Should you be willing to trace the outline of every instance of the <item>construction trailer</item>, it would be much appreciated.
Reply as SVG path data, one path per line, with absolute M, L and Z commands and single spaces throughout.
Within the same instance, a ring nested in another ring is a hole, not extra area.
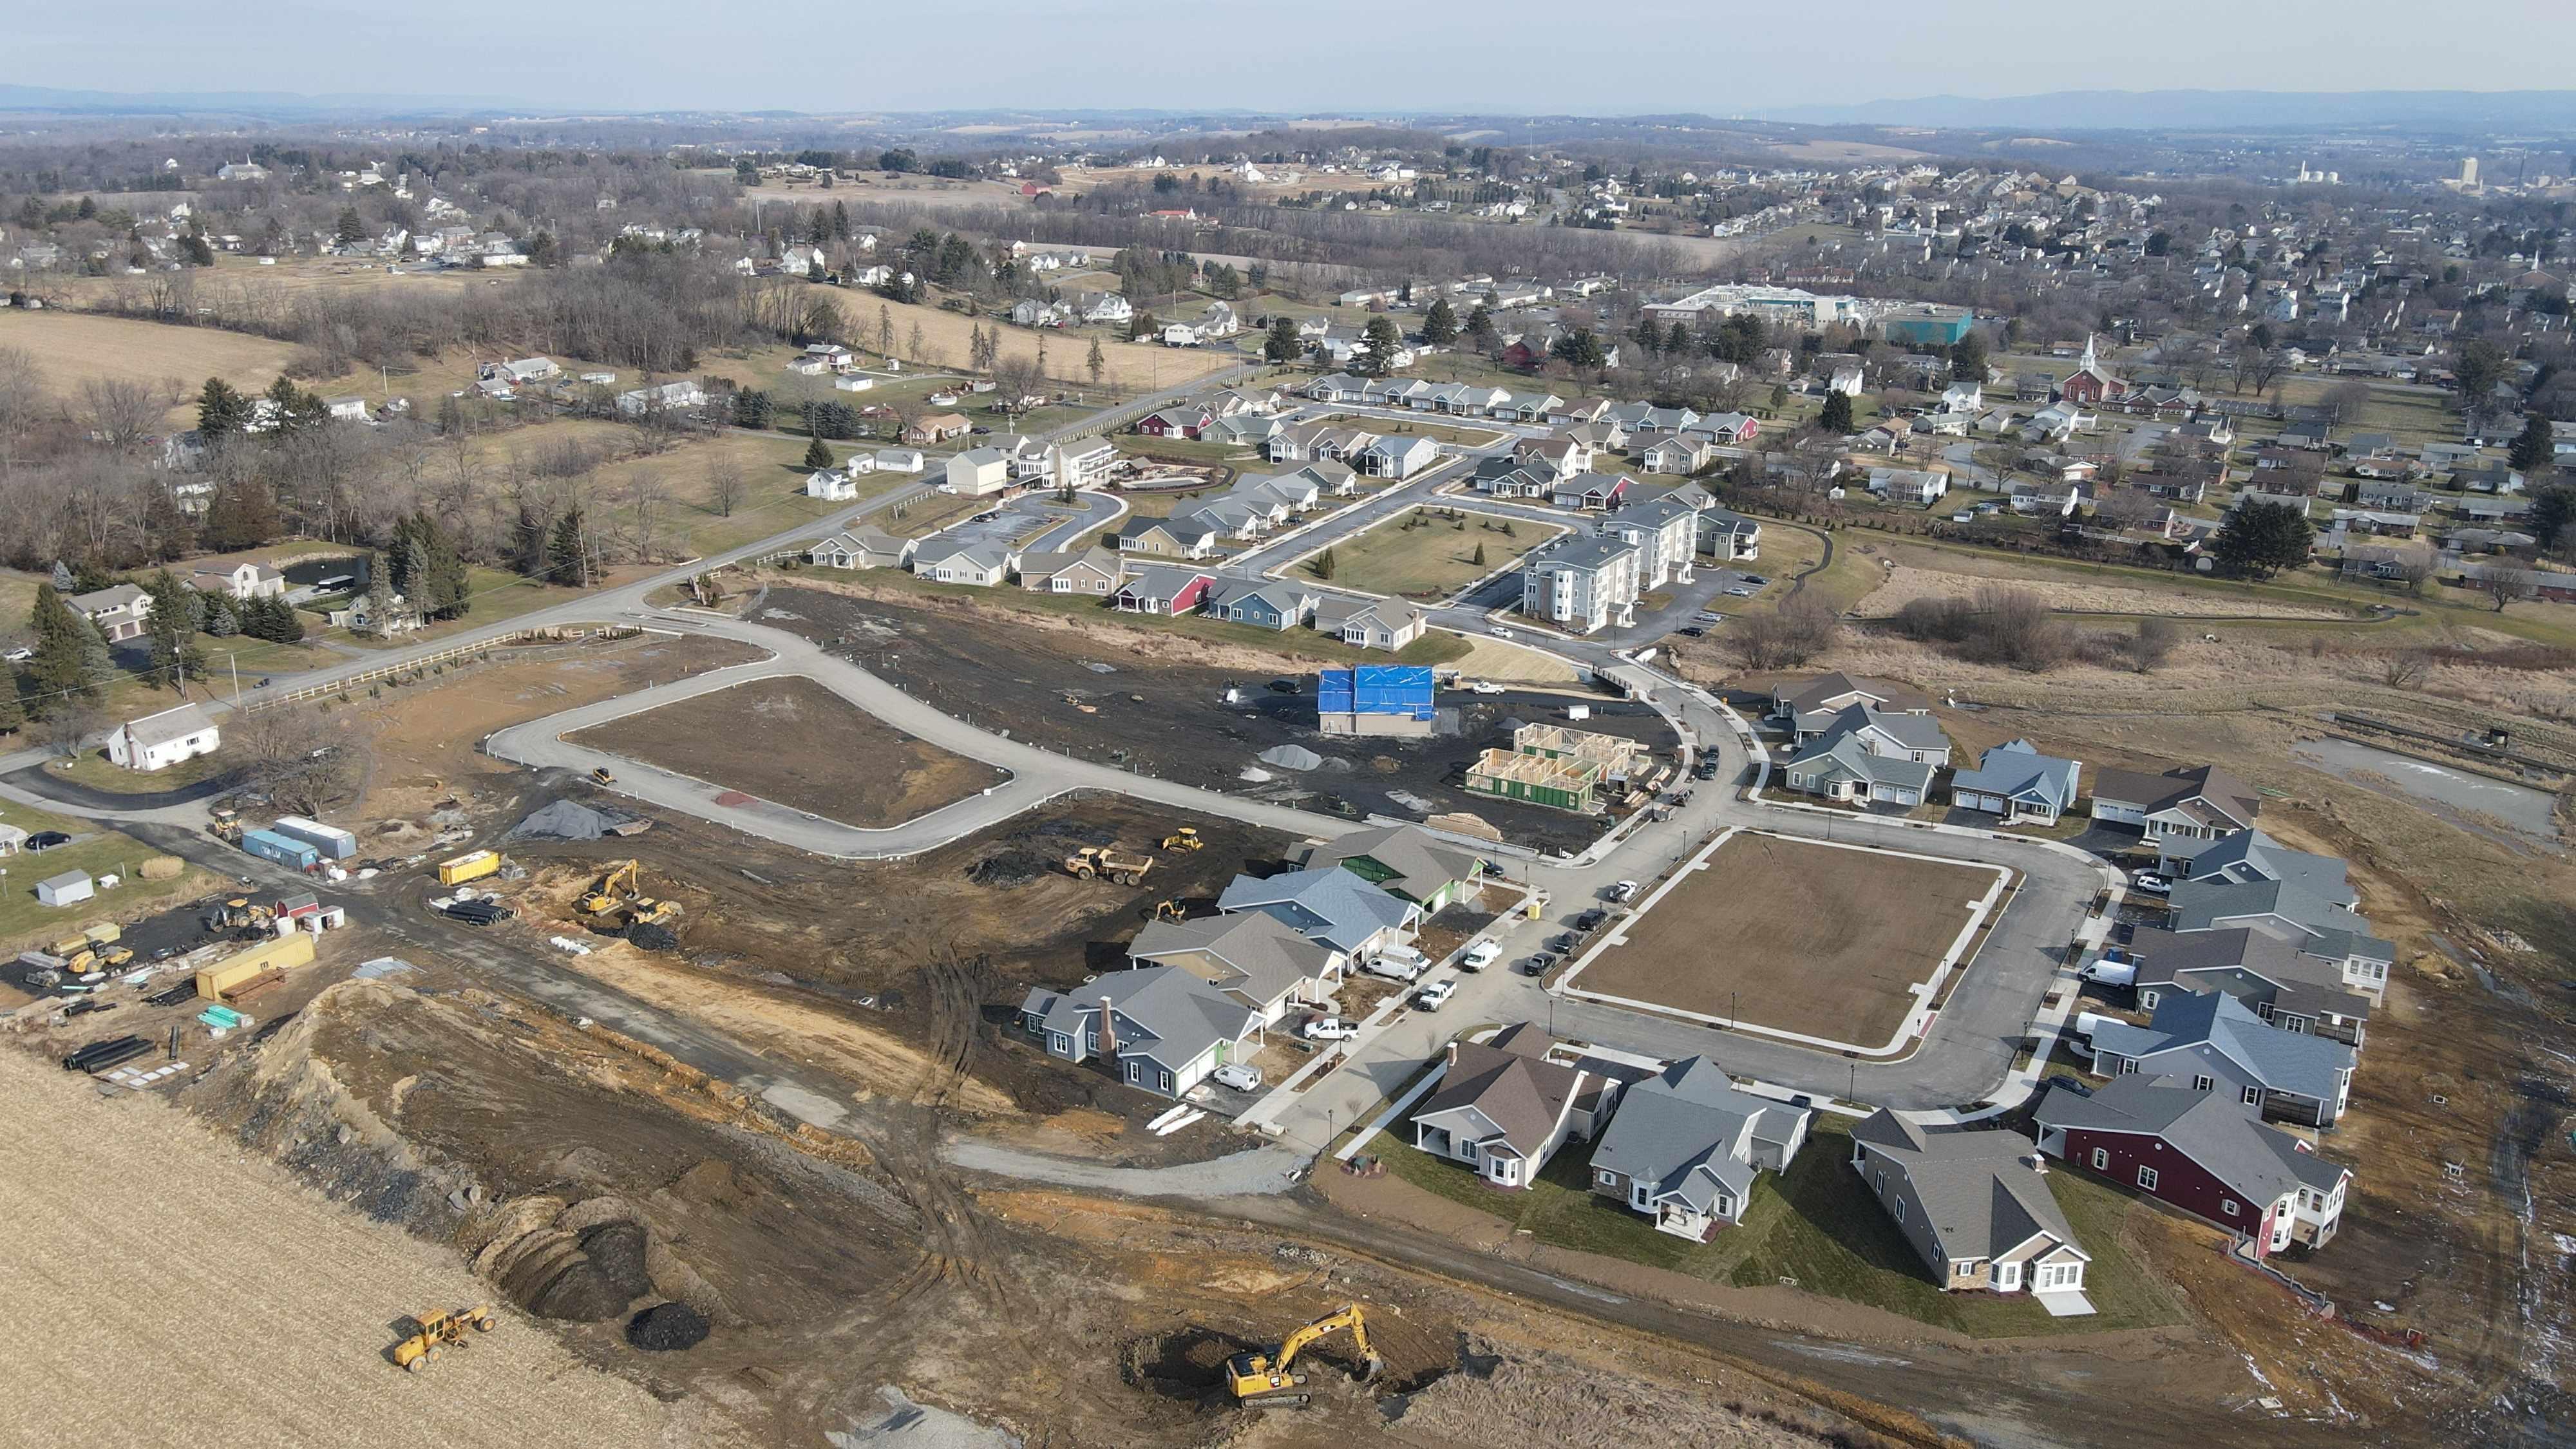
M 305 842 L 313 846 L 323 860 L 336 860 L 352 859 L 358 853 L 359 839 L 349 831 L 329 826 L 301 817 L 288 816 L 277 818 L 269 828 L 270 832 Z
M 502 858 L 494 851 L 485 848 L 440 862 L 436 868 L 438 881 L 445 886 L 452 886 L 498 873 Z
M 1606 770 L 1598 761 L 1574 758 L 1559 758 L 1488 748 L 1468 770 L 1464 787 L 1471 792 L 1582 813 L 1595 812 Z
M 1426 666 L 1360 666 L 1319 671 L 1317 688 L 1318 728 L 1331 735 L 1424 737 L 1434 733 L 1437 716 L 1433 670 Z
M 308 842 L 268 830 L 252 830 L 244 833 L 241 848 L 255 856 L 299 870 L 312 870 L 319 866 L 321 855 L 317 848 Z
M 196 981 L 199 998 L 217 1003 L 235 1001 L 282 978 L 285 971 L 314 961 L 314 936 L 299 931 L 265 940 L 199 970 Z

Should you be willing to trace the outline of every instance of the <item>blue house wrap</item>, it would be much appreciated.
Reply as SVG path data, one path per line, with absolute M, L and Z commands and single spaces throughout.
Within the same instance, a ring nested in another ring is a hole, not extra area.
M 1379 714 L 1400 716 L 1427 723 L 1434 719 L 1434 687 L 1432 670 L 1426 666 L 1358 666 L 1353 668 L 1321 670 L 1318 687 L 1318 708 L 1320 714 Z

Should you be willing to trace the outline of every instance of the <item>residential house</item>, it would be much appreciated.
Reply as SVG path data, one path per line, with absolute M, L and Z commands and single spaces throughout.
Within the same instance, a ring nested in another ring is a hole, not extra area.
M 850 570 L 861 570 L 880 567 L 900 567 L 910 556 L 914 542 L 873 527 L 863 527 L 835 534 L 807 551 L 808 562 L 813 566 Z
M 1452 843 L 1416 826 L 1404 825 L 1357 831 L 1291 849 L 1289 862 L 1309 869 L 1335 865 L 1418 907 L 1427 919 L 1454 904 L 1475 905 L 1492 860 L 1468 846 Z
M 1024 590 L 1105 598 L 1113 594 L 1124 578 L 1125 565 L 1118 554 L 1095 545 L 1077 550 L 1028 552 L 1020 556 L 1017 575 Z
M 1550 501 L 1560 507 L 1587 509 L 1614 509 L 1623 505 L 1634 486 L 1634 481 L 1624 475 L 1584 472 L 1557 482 L 1549 492 Z
M 2223 991 L 2238 998 L 2261 1019 L 2280 1030 L 2327 1036 L 2358 1048 L 2364 1044 L 2374 998 L 2342 980 L 2342 963 L 2308 954 L 2308 938 L 2292 940 L 2247 926 L 2176 933 L 2148 926 L 2132 926 L 2126 943 L 2116 949 L 2131 966 L 2131 981 L 2139 1007 L 2150 1011 L 2175 992 Z
M 1401 650 L 1420 638 L 1427 628 L 1427 615 L 1418 605 L 1402 600 L 1364 599 L 1339 594 L 1320 597 L 1311 619 L 1316 630 L 1356 647 L 1393 651 Z
M 631 390 L 617 394 L 615 404 L 621 414 L 632 417 L 644 417 L 705 407 L 708 398 L 698 382 L 684 379 Z
M 1928 506 L 1946 494 L 1950 486 L 1949 475 L 1933 471 L 1874 467 L 1869 470 L 1867 488 L 1869 492 L 1889 502 Z
M 1229 913 L 1256 912 L 1271 916 L 1300 935 L 1319 942 L 1357 960 L 1412 941 L 1425 913 L 1417 906 L 1338 866 L 1324 865 L 1282 873 L 1263 879 L 1237 875 L 1218 896 L 1218 910 Z
M 1261 1026 L 1272 1027 L 1297 1008 L 1329 1005 L 1331 991 L 1343 979 L 1349 960 L 1346 954 L 1301 935 L 1270 916 L 1256 912 L 1219 915 L 1179 921 L 1154 921 L 1141 928 L 1126 949 L 1132 966 L 1140 970 L 1165 965 L 1186 971 L 1257 1012 Z
M 118 725 L 106 738 L 106 753 L 112 765 L 140 772 L 156 772 L 194 756 L 214 753 L 221 745 L 220 729 L 192 702 Z
M 904 441 L 919 446 L 935 446 L 969 435 L 972 426 L 965 417 L 952 412 L 922 414 L 904 429 Z
M 1204 611 L 1215 618 L 1281 632 L 1314 619 L 1319 597 L 1316 591 L 1293 582 L 1227 578 L 1218 580 Z
M 1813 742 L 1780 767 L 1787 789 L 1838 801 L 1864 805 L 1890 805 L 1909 808 L 1925 802 L 1937 767 L 1926 761 L 1876 753 L 1853 734 L 1838 733 Z
M 1432 464 L 1438 456 L 1438 445 L 1428 436 L 1380 436 L 1348 460 L 1357 471 L 1367 476 L 1400 479 L 1408 478 Z
M 1132 321 L 1135 314 L 1133 306 L 1122 294 L 1114 292 L 1081 292 L 1075 297 L 1071 305 L 1074 313 L 1082 322 L 1094 324 L 1125 324 Z
M 1145 436 L 1199 440 L 1214 421 L 1214 414 L 1202 407 L 1185 406 L 1165 409 L 1149 414 L 1135 425 L 1135 431 Z
M 221 568 L 200 567 L 191 571 L 186 582 L 193 588 L 203 594 L 220 594 L 237 601 L 255 598 L 282 598 L 288 591 L 287 582 L 280 571 L 265 565 L 245 561 Z
M 1131 515 L 1116 529 L 1115 540 L 1119 552 L 1189 559 L 1206 558 L 1213 552 L 1223 531 L 1218 524 L 1189 517 L 1161 519 Z
M 888 448 L 875 451 L 870 455 L 874 470 L 918 474 L 926 469 L 926 461 L 922 452 L 914 448 Z
M 856 476 L 841 469 L 827 467 L 816 469 L 808 474 L 802 490 L 805 496 L 828 501 L 851 501 L 857 497 L 858 485 Z
M 1642 592 L 1642 550 L 1625 540 L 1605 535 L 1569 535 L 1532 551 L 1522 562 L 1522 614 L 1585 635 L 1613 625 L 1624 628 L 1634 623 L 1634 610 Z
M 977 496 L 1001 492 L 1011 487 L 1011 456 L 1000 448 L 987 446 L 963 451 L 949 458 L 945 464 L 946 490 L 959 495 Z
M 1812 717 L 1829 718 L 1851 705 L 1860 704 L 1882 713 L 1929 715 L 1932 701 L 1920 691 L 1892 681 L 1852 676 L 1836 670 L 1799 682 L 1786 682 L 1775 687 L 1771 699 L 1770 717 L 1779 722 L 1794 722 Z
M 1120 584 L 1111 599 L 1119 611 L 1171 616 L 1191 613 L 1201 605 L 1213 582 L 1212 574 L 1189 568 L 1155 565 L 1137 569 Z
M 2146 1027 L 2107 1018 L 2094 1023 L 2091 1039 L 2097 1073 L 2114 1078 L 2135 1075 L 2217 1094 L 2245 1109 L 2323 1129 L 2333 1127 L 2346 1106 L 2358 1055 L 2353 1047 L 2326 1037 L 2280 1030 L 2264 1022 L 2233 995 L 2216 991 L 2163 996 Z
M 1642 592 L 1672 581 L 1693 582 L 1698 524 L 1694 500 L 1667 494 L 1629 504 L 1599 521 L 1596 531 L 1602 536 L 1616 538 L 1637 548 L 1638 589 Z M 1701 494 L 1694 485 L 1689 493 Z
M 1651 1219 L 1657 1230 L 1699 1242 L 1742 1219 L 1759 1172 L 1785 1172 L 1806 1138 L 1813 1110 L 1739 1091 L 1724 1071 L 1702 1056 L 1674 1060 L 1659 1074 L 1629 1084 L 1620 1095 L 1615 1116 L 1599 1137 L 1591 1155 L 1592 1191 Z
M 1700 552 L 1712 554 L 1722 562 L 1744 562 L 1758 559 L 1761 528 L 1758 520 L 1723 509 L 1709 508 L 1700 511 L 1697 516 L 1697 546 Z
M 2047 1184 L 2032 1140 L 2008 1131 L 1920 1125 L 1882 1108 L 1852 1128 L 1853 1166 L 1944 1291 L 2032 1292 L 2055 1313 L 2082 1314 L 2092 1311 L 2080 1292 L 2089 1255 L 2077 1241 Z
M 2091 815 L 2097 823 L 2137 825 L 2159 856 L 2159 869 L 2170 870 L 2176 862 L 2187 863 L 2210 843 L 2252 828 L 2261 807 L 2260 796 L 2253 788 L 2217 766 L 2172 768 L 2158 775 L 2103 767 L 2095 771 Z
M 1038 298 L 1023 298 L 1014 303 L 1010 311 L 1011 321 L 1016 325 L 1033 328 L 1042 327 L 1062 328 L 1074 318 L 1072 309 L 1062 304 Z
M 1955 772 L 1949 784 L 1954 805 L 2000 816 L 2006 824 L 2032 823 L 2050 826 L 2077 804 L 2080 762 L 2042 754 L 2026 739 L 2015 739 L 1986 752 L 1977 768 Z
M 1257 1048 L 1261 1012 L 1240 998 L 1178 966 L 1154 966 L 1104 975 L 1067 993 L 1034 987 L 1023 1001 L 1019 1020 L 1051 1056 L 1077 1063 L 1100 1059 L 1120 1081 L 1162 1097 L 1179 1100 L 1221 1065 L 1249 1058 Z
M 1793 737 L 1800 744 L 1842 736 L 1854 737 L 1874 754 L 1948 767 L 1951 747 L 1939 723 L 1926 712 L 1884 711 L 1859 702 L 1828 712 L 1813 712 L 1795 716 L 1791 723 Z
M 1415 1108 L 1412 1117 L 1418 1151 L 1471 1165 L 1484 1180 L 1502 1188 L 1527 1188 L 1533 1184 L 1555 1152 L 1571 1138 L 1592 1136 L 1619 1096 L 1616 1078 L 1547 1059 L 1552 1042 L 1526 1022 L 1507 1028 L 1486 1042 L 1453 1041 L 1449 1047 L 1439 1089 Z
M 911 552 L 910 567 L 916 575 L 936 582 L 986 587 L 996 586 L 1006 581 L 1017 565 L 1018 553 L 1008 545 L 997 541 L 936 537 L 919 542 Z
M 2042 1100 L 2035 1116 L 2041 1152 L 2080 1167 L 2125 1189 L 2133 1189 L 2246 1239 L 2256 1258 L 2270 1257 L 2296 1244 L 2319 1249 L 2334 1238 L 2353 1173 L 2319 1156 L 2306 1141 L 2257 1120 L 2239 1104 L 2211 1092 L 2126 1075 L 2087 1095 L 2069 1090 L 2062 1080 Z
M 2558 570 L 2476 564 L 2465 564 L 2458 569 L 2457 576 L 2460 586 L 2482 592 L 2492 592 L 2502 586 L 2509 600 L 2518 596 L 2534 597 L 2549 602 L 2576 602 L 2576 573 Z
M 1696 474 L 1716 457 L 1716 445 L 1695 434 L 1667 434 L 1659 436 L 1636 453 L 1641 468 L 1648 473 L 1683 475 Z
M 108 588 L 70 595 L 64 600 L 73 610 L 89 620 L 111 645 L 138 637 L 144 633 L 152 606 L 151 596 L 137 585 L 119 584 Z

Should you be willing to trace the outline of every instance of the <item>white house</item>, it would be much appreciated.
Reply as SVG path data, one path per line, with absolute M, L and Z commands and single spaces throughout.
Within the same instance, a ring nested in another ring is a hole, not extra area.
M 949 491 L 963 495 L 979 495 L 999 492 L 1008 487 L 1011 481 L 1010 456 L 999 448 L 985 446 L 952 456 L 946 463 L 946 486 Z
M 919 450 L 911 448 L 877 449 L 871 456 L 875 468 L 887 471 L 914 474 L 924 472 L 926 465 L 925 455 Z
M 220 731 L 196 704 L 186 704 L 122 724 L 107 737 L 107 749 L 110 761 L 120 767 L 143 772 L 157 771 L 194 756 L 212 753 L 220 746 Z
M 855 499 L 857 492 L 856 479 L 849 474 L 833 468 L 821 468 L 808 474 L 803 492 L 808 497 L 830 501 L 850 501 Z

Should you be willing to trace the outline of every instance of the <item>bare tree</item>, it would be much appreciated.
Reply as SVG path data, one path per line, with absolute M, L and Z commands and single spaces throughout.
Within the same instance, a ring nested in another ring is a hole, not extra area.
M 656 548 L 668 502 L 668 488 L 659 473 L 651 468 L 638 468 L 630 474 L 625 493 L 628 525 L 637 561 L 650 562 L 656 558 Z
M 328 804 L 347 795 L 362 774 L 364 742 L 311 708 L 288 706 L 257 711 L 228 723 L 226 733 L 250 784 L 269 796 L 272 804 L 294 813 L 317 816 Z
M 35 428 L 49 404 L 42 376 L 32 355 L 21 349 L 0 347 L 0 449 L 23 437 Z
M 2178 643 L 2179 630 L 2172 620 L 2160 617 L 2149 617 L 2140 620 L 2126 648 L 2134 668 L 2141 673 L 2149 673 L 2164 664 Z
M 2320 404 L 2334 422 L 2348 423 L 2355 419 L 2372 400 L 2371 389 L 2367 383 L 2356 379 L 2343 382 L 2328 390 Z
M 729 459 L 720 457 L 710 464 L 707 475 L 708 501 L 710 508 L 720 516 L 730 518 L 745 489 L 745 480 L 739 467 Z
M 2400 648 L 2381 656 L 2379 674 L 2381 682 L 2388 687 L 2403 690 L 2412 688 L 2422 677 L 2427 670 L 2431 661 L 2425 650 L 2414 648 Z
M 1830 608 L 1814 600 L 1792 598 L 1770 615 L 1753 615 L 1740 619 L 1727 636 L 1742 664 L 1748 669 L 1763 670 L 1795 667 L 1812 661 L 1831 647 L 1839 635 L 1840 623 Z
M 168 380 L 157 382 L 128 378 L 112 377 L 85 380 L 78 389 L 82 422 L 93 439 L 108 448 L 123 453 L 157 430 L 162 417 L 181 395 L 180 385 Z
M 2526 602 L 2538 597 L 2542 577 L 2536 570 L 2520 566 L 2496 566 L 2482 570 L 2482 582 L 2494 601 L 2495 610 L 2501 614 L 2510 603 Z

